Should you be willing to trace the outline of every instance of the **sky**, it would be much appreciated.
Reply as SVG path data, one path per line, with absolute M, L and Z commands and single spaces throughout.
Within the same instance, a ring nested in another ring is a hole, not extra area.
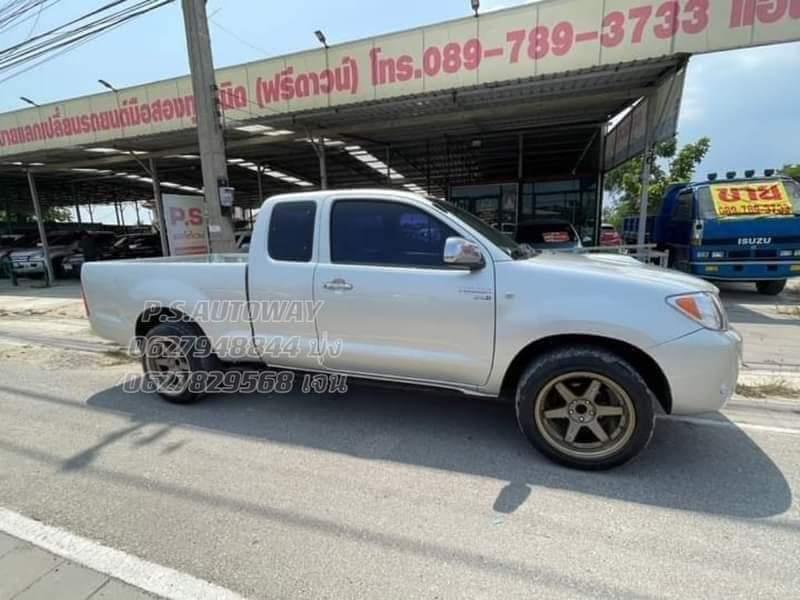
M 711 150 L 697 172 L 702 177 L 708 172 L 779 167 L 786 163 L 800 163 L 800 42 L 693 57 L 690 64 L 679 128 L 679 141 L 686 144 L 706 135 L 712 139 Z M 314 31 L 322 28 L 330 44 L 416 27 L 471 14 L 470 0 L 405 0 L 401 1 L 329 0 L 207 0 L 215 66 L 222 67 L 317 47 Z M 118 88 L 188 74 L 188 66 L 182 17 L 179 1 L 144 16 L 10 80 L 0 83 L 0 113 L 25 107 L 19 95 L 44 103 L 103 91 L 96 79 L 105 79 Z M 108 0 L 69 0 L 60 2 L 15 29 L 0 34 L 1 49 L 107 3 Z M 482 11 L 524 3 L 520 0 L 482 0 Z

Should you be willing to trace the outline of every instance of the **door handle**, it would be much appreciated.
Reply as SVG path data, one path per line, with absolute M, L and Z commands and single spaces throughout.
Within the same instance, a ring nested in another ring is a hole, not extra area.
M 349 290 L 353 289 L 353 285 L 340 278 L 338 278 L 331 281 L 324 283 L 324 288 L 330 290 L 342 291 Z

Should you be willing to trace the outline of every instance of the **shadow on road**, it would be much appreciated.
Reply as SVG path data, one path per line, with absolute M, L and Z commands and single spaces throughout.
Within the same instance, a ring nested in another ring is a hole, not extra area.
M 197 427 L 233 435 L 345 454 L 367 460 L 388 461 L 481 476 L 508 482 L 493 504 L 496 512 L 511 513 L 527 501 L 536 486 L 573 491 L 646 505 L 743 518 L 760 518 L 780 514 L 792 506 L 791 490 L 777 465 L 744 433 L 736 427 L 713 427 L 660 419 L 651 446 L 637 461 L 614 471 L 599 473 L 572 471 L 550 463 L 533 450 L 519 432 L 511 407 L 448 394 L 383 388 L 354 382 L 349 393 L 341 395 L 236 395 L 211 397 L 193 406 L 172 406 L 154 395 L 124 393 L 118 386 L 89 397 L 88 407 L 130 415 L 133 430 L 148 424 Z M 105 443 L 70 460 L 63 468 L 78 469 L 92 461 Z

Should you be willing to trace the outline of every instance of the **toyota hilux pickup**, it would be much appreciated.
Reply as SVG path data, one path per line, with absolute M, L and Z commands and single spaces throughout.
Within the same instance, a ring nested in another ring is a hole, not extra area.
M 715 286 L 692 276 L 640 264 L 630 258 L 537 252 L 520 245 L 469 213 L 447 202 L 392 190 L 348 190 L 289 194 L 268 198 L 258 215 L 248 253 L 88 263 L 81 272 L 84 297 L 94 332 L 124 345 L 140 344 L 145 377 L 166 400 L 179 403 L 196 402 L 205 391 L 192 384 L 202 374 L 237 363 L 255 362 L 269 367 L 451 389 L 467 395 L 504 399 L 513 403 L 520 430 L 537 449 L 555 461 L 575 468 L 602 469 L 617 466 L 640 454 L 652 436 L 656 413 L 684 415 L 716 411 L 734 394 L 742 339 L 730 327 Z

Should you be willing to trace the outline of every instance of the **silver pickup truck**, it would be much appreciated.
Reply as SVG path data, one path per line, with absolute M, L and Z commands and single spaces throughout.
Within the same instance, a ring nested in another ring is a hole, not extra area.
M 204 390 L 190 384 L 200 375 L 237 362 L 258 362 L 272 367 L 447 388 L 464 394 L 512 400 L 520 428 L 533 445 L 553 460 L 576 468 L 601 469 L 619 465 L 642 452 L 651 437 L 657 412 L 684 415 L 718 410 L 734 393 L 742 340 L 729 326 L 715 286 L 696 278 L 639 264 L 630 258 L 532 252 L 452 204 L 403 192 L 380 190 L 353 190 L 288 194 L 267 199 L 259 213 L 248 255 L 222 255 L 92 263 L 83 267 L 82 284 L 92 326 L 97 334 L 125 345 L 138 339 L 146 378 L 158 382 L 161 395 L 173 402 L 195 402 Z

